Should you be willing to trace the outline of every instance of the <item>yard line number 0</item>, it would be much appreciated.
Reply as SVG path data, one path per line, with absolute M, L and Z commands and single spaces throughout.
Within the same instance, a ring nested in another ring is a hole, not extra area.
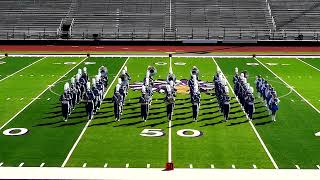
M 182 137 L 199 137 L 203 135 L 204 134 L 200 131 L 192 129 L 182 129 L 177 131 L 177 135 L 181 136 Z M 148 137 L 161 137 L 165 135 L 163 129 L 144 129 L 140 134 L 141 136 Z

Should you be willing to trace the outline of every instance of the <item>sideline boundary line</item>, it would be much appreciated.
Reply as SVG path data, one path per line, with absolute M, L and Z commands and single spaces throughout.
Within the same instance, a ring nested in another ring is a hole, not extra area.
M 2 79 L 0 79 L 0 83 L 1 82 L 9 78 L 10 77 L 11 77 L 20 72 L 24 70 L 37 63 L 41 61 L 46 58 L 48 57 L 44 57 L 42 58 L 41 58 L 34 62 L 30 64 L 15 72 L 9 75 Z
M 61 166 L 61 167 L 65 167 L 65 166 L 69 160 L 74 151 L 81 139 L 85 132 L 92 120 L 89 120 L 84 127 L 78 138 L 69 152 L 66 158 Z M 127 57 L 126 61 L 124 63 L 121 68 L 120 68 L 118 73 L 113 80 L 105 93 L 104 96 L 105 97 L 113 85 L 116 80 L 118 80 L 118 78 L 117 78 L 126 64 L 130 57 Z
M 275 169 L 279 169 L 278 165 L 276 163 L 271 154 L 267 148 L 260 135 L 251 121 L 247 118 L 249 120 L 249 124 L 250 124 L 253 130 L 256 135 L 262 146 L 272 163 L 275 168 Z M 225 78 L 228 85 L 230 89 L 234 95 L 236 97 L 236 96 L 233 89 L 228 80 L 225 76 L 218 64 L 213 57 L 212 59 L 216 65 L 220 70 L 223 77 Z M 237 99 L 239 105 L 240 103 L 237 97 L 236 99 Z M 244 110 L 242 110 L 244 114 L 245 113 L 246 114 Z
M 74 69 L 78 66 L 84 61 L 88 58 L 86 57 L 68 71 L 53 83 L 51 85 L 47 85 L 49 86 L 37 96 L 34 98 L 24 107 L 17 113 L 4 124 L 0 127 L 0 131 L 1 130 L 14 119 L 22 112 L 28 107 L 43 94 L 52 86 L 58 82 L 65 76 L 68 74 Z
M 269 68 L 263 63 L 256 58 L 253 58 L 258 62 L 264 67 L 268 70 L 275 76 L 280 80 L 286 85 L 289 87 L 299 96 L 316 111 L 319 113 L 320 113 L 320 110 L 318 109 L 313 105 L 298 92 L 290 85 L 286 82 L 280 77 Z
M 316 67 L 304 61 L 299 58 L 295 58 L 307 65 L 313 68 L 318 71 L 320 71 L 320 69 L 319 69 Z

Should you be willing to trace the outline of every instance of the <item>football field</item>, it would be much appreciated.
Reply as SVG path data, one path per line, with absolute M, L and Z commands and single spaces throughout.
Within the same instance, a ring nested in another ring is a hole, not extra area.
M 145 57 L 131 56 L 105 57 L 101 55 L 88 57 L 83 56 L 13 57 L 4 57 L 0 59 L 0 147 L 0 166 L 19 167 L 87 167 L 110 168 L 164 168 L 166 162 L 172 160 L 176 168 L 261 169 L 320 169 L 320 58 L 292 57 L 181 57 L 151 56 Z M 213 77 L 219 67 L 228 81 L 229 89 L 233 89 L 233 77 L 236 66 L 241 71 L 247 71 L 249 75 L 248 82 L 255 88 L 255 76 L 260 75 L 273 85 L 280 99 L 277 121 L 273 122 L 264 103 L 255 91 L 255 110 L 253 121 L 249 121 L 232 91 L 230 91 L 231 102 L 230 121 L 224 122 L 213 90 L 209 88 L 201 94 L 201 104 L 198 122 L 192 121 L 192 112 L 188 85 L 181 83 L 177 86 L 178 93 L 172 122 L 167 120 L 164 94 L 159 92 L 154 93 L 148 120 L 145 122 L 141 120 L 139 98 L 141 94 L 140 88 L 149 65 L 158 69 L 154 79 L 161 84 L 165 79 L 171 67 L 178 80 L 184 82 L 190 78 L 190 69 L 196 65 L 200 71 L 200 83 L 203 88 L 212 86 Z M 63 92 L 63 84 L 76 74 L 79 68 L 87 67 L 90 78 L 97 74 L 98 68 L 103 65 L 108 68 L 109 82 L 102 107 L 91 121 L 87 119 L 84 103 L 78 104 L 66 123 L 62 118 L 59 97 Z M 126 65 L 131 78 L 129 91 L 120 122 L 114 120 L 112 96 L 120 73 Z M 19 134 L 23 129 L 28 132 Z

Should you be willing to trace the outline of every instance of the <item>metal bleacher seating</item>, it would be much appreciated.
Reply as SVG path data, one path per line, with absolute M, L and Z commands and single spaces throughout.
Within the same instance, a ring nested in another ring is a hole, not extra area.
M 274 38 L 284 38 L 283 31 L 292 31 L 297 34 L 304 32 L 314 33 L 320 28 L 320 2 L 315 0 L 198 0 L 89 0 L 0 0 L 0 39 L 41 39 L 60 38 L 62 24 L 66 22 L 70 22 L 70 34 L 66 37 L 76 39 L 92 39 L 96 38 L 109 39 L 266 39 L 270 38 L 272 33 Z

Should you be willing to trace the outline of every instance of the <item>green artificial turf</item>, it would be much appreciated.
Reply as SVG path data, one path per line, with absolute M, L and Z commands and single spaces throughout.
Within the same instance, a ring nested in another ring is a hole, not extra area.
M 61 106 L 59 100 L 59 94 L 63 93 L 63 86 L 66 81 L 70 81 L 70 78 L 76 74 L 78 68 L 75 68 L 55 85 L 51 90 L 46 91 L 43 95 L 20 114 L 3 129 L 6 129 L 15 127 L 26 128 L 30 131 L 26 135 L 14 137 L 1 135 L 0 138 L 1 149 L 0 147 L 1 162 L 5 162 L 3 166 L 18 166 L 21 162 L 25 162 L 24 166 L 40 166 L 41 163 L 45 163 L 45 166 L 53 166 L 57 167 L 61 166 L 66 157 L 79 135 L 87 121 L 87 119 L 83 103 L 77 106 L 67 122 L 62 121 L 61 110 Z M 110 80 L 111 82 L 124 62 L 126 58 L 90 58 L 80 65 L 79 68 L 87 67 L 89 75 L 92 77 L 98 72 L 98 68 L 102 65 L 108 67 Z M 45 75 L 42 80 L 46 79 L 45 83 L 51 83 L 54 79 L 58 79 L 62 74 L 75 65 L 52 65 L 53 62 L 63 62 L 72 60 L 78 62 L 84 58 L 56 58 L 54 59 L 47 59 L 47 64 L 43 64 L 46 68 L 40 66 L 33 69 L 32 73 L 40 74 L 44 73 Z M 86 62 L 96 62 L 95 64 L 85 65 Z M 15 79 L 15 84 L 20 83 L 19 79 Z M 37 88 L 37 84 L 28 83 L 36 86 L 35 89 Z M 13 87 L 11 91 L 17 91 Z M 51 75 L 55 75 L 55 77 L 51 77 Z M 29 88 L 33 88 L 30 84 Z M 6 86 L 7 90 L 10 87 Z M 32 70 L 31 68 L 27 70 Z
M 256 94 L 256 111 L 254 115 L 254 124 L 274 159 L 280 168 L 296 168 L 295 165 L 297 165 L 301 168 L 310 168 L 315 169 L 317 164 L 320 162 L 319 145 L 320 139 L 314 135 L 319 130 L 320 121 L 319 114 L 305 102 L 295 93 L 290 91 L 290 89 L 255 60 L 251 58 L 217 58 L 217 61 L 231 83 L 234 73 L 234 68 L 239 67 L 239 72 L 247 70 L 249 74 L 249 83 L 255 88 L 254 81 L 256 75 L 261 75 L 271 83 L 277 92 L 278 96 L 280 97 L 279 110 L 277 113 L 277 122 L 272 122 L 265 105 Z M 246 63 L 258 63 L 255 67 Z M 282 63 L 282 60 L 272 61 Z M 290 59 L 290 63 L 296 62 L 291 60 Z M 308 91 L 307 86 L 305 86 L 307 91 Z M 284 70 L 286 67 L 282 67 Z
M 150 115 L 147 122 L 143 122 L 140 116 L 140 109 L 139 98 L 142 92 L 130 90 L 126 99 L 126 103 L 122 117 L 121 122 L 115 122 L 113 114 L 113 104 L 110 100 L 114 92 L 113 89 L 107 95 L 107 101 L 103 104 L 101 113 L 93 120 L 70 159 L 67 166 L 73 166 L 78 167 L 87 162 L 87 167 L 103 167 L 107 162 L 109 167 L 117 167 L 124 168 L 128 162 L 130 167 L 146 168 L 149 163 L 151 168 L 160 167 L 164 167 L 167 159 L 167 152 L 168 139 L 167 135 L 160 137 L 143 137 L 140 134 L 143 129 L 161 129 L 167 134 L 168 123 L 166 118 L 165 107 L 163 100 L 163 94 L 154 93 L 153 102 L 150 111 Z M 169 69 L 169 60 L 166 58 L 130 58 L 127 63 L 127 67 L 132 79 L 130 83 L 142 82 L 145 76 L 148 65 L 156 67 L 158 72 L 154 79 L 165 79 Z M 158 62 L 162 62 L 167 63 L 164 65 L 154 65 Z
M 42 59 L 39 57 L 5 57 L 0 59 L 0 80 L 14 73 L 40 59 Z
M 267 66 L 282 79 L 288 83 L 289 85 L 293 86 L 295 90 L 299 93 L 318 109 L 320 109 L 320 88 L 319 90 L 320 84 L 320 72 L 313 68 L 307 65 L 295 58 L 283 58 L 279 59 L 275 58 L 259 58 L 259 60 Z M 271 63 L 277 63 L 277 65 L 268 65 Z
M 192 164 L 194 168 L 210 168 L 212 163 L 216 168 L 231 168 L 233 164 L 237 168 L 252 168 L 254 164 L 259 168 L 273 168 L 271 163 L 250 126 L 245 116 L 238 103 L 232 94 L 230 118 L 228 122 L 223 122 L 223 116 L 218 107 L 217 100 L 213 90 L 212 92 L 200 94 L 202 98 L 198 122 L 193 122 L 190 98 L 190 94 L 177 94 L 178 99 L 175 109 L 173 124 L 173 132 L 172 147 L 173 158 L 176 167 L 189 168 L 189 164 Z M 177 65 L 173 65 L 173 70 L 179 79 L 189 79 L 192 66 L 197 66 L 200 71 L 200 81 L 213 82 L 213 76 L 216 72 L 216 66 L 211 58 L 174 58 L 173 63 L 182 62 L 186 63 L 186 66 Z M 204 135 L 194 138 L 190 138 L 178 136 L 175 132 L 181 129 L 193 129 L 201 131 Z
M 217 100 L 212 93 L 202 93 L 200 113 L 198 122 L 192 122 L 190 96 L 185 93 L 178 94 L 172 124 L 172 156 L 176 168 L 189 168 L 190 163 L 195 168 L 210 168 L 211 164 L 216 168 L 231 168 L 232 164 L 237 168 L 245 168 L 252 169 L 254 164 L 259 168 L 274 168 L 271 162 L 233 95 L 230 90 L 231 104 L 230 122 L 221 122 L 223 117 L 218 108 Z M 124 168 L 127 163 L 132 167 L 145 168 L 149 163 L 151 168 L 163 168 L 168 158 L 168 124 L 163 94 L 155 92 L 148 122 L 141 122 L 139 98 L 142 92 L 130 90 L 126 102 L 121 122 L 114 122 L 112 97 L 116 80 L 106 97 L 101 109 L 95 116 L 80 141 L 67 164 L 68 167 L 81 167 L 85 163 L 90 167 L 103 167 L 107 162 L 109 167 L 117 167 Z M 276 122 L 272 122 L 264 103 L 256 93 L 254 124 L 256 128 L 279 168 L 295 168 L 295 164 L 302 168 L 315 169 L 320 163 L 320 139 L 314 135 L 320 131 L 320 115 L 300 97 L 254 59 L 250 58 L 215 58 L 218 64 L 223 72 L 227 77 L 231 85 L 235 67 L 249 72 L 249 82 L 254 87 L 255 76 L 260 74 L 274 86 L 280 99 L 279 109 Z M 63 84 L 76 74 L 78 67 L 63 78 L 54 86 L 42 95 L 0 131 L 15 127 L 26 128 L 30 131 L 25 135 L 16 137 L 0 135 L 0 161 L 5 166 L 19 166 L 23 161 L 25 166 L 40 166 L 41 162 L 48 166 L 60 167 L 88 121 L 83 104 L 78 105 L 67 123 L 62 121 L 60 104 L 58 94 L 63 93 Z M 83 59 L 85 57 L 63 58 L 49 57 L 35 64 L 0 83 L 0 103 L 3 104 L 0 109 L 0 126 L 6 122 L 12 117 L 35 97 Z M 304 97 L 319 109 L 319 84 L 320 72 L 294 58 L 258 59 L 300 93 Z M 173 71 L 179 80 L 190 78 L 190 69 L 195 64 L 200 70 L 200 80 L 211 82 L 217 67 L 211 58 L 172 58 Z M 164 80 L 169 70 L 169 58 L 153 58 L 131 57 L 127 62 L 128 71 L 132 77 L 131 83 L 142 82 L 148 66 L 152 65 L 156 67 L 158 72 L 154 79 Z M 127 58 L 89 58 L 84 62 L 97 62 L 93 64 L 80 64 L 79 68 L 87 66 L 89 74 L 93 76 L 101 65 L 108 67 L 109 73 L 109 84 L 114 79 Z M 0 65 L 0 74 L 11 74 L 40 58 L 17 58 L 9 57 L 4 59 L 7 63 Z M 202 132 L 202 136 L 195 138 L 189 138 L 178 136 L 177 131 L 182 129 L 194 129 Z M 166 135 L 160 137 L 144 137 L 139 134 L 145 129 L 162 129 Z M 319 59 L 301 59 L 319 69 L 320 63 Z M 156 65 L 155 62 L 165 62 L 165 65 Z M 270 66 L 265 63 L 277 63 L 278 65 Z M 73 64 L 63 64 L 66 62 L 76 62 Z
M 0 103 L 4 105 L 0 109 L 0 127 L 20 110 L 30 102 L 36 97 L 44 90 L 50 85 L 58 79 L 68 70 L 75 66 L 72 64 L 63 64 L 66 62 L 72 62 L 79 63 L 83 58 L 63 58 L 49 57 L 51 58 L 46 58 L 41 61 L 18 73 L 11 77 L 0 82 Z
M 311 65 L 312 66 L 313 66 L 318 69 L 320 69 L 320 59 L 318 58 L 301 58 L 299 59 Z

